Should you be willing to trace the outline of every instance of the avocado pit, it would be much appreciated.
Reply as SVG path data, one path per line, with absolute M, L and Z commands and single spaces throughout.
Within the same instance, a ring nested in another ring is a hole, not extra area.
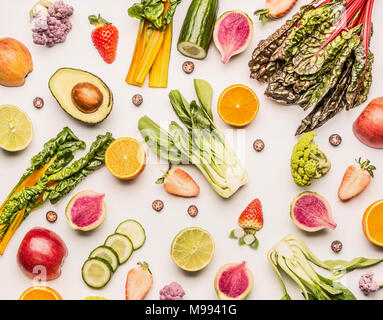
M 96 112 L 103 102 L 104 98 L 102 93 L 99 88 L 92 84 L 88 82 L 82 82 L 75 85 L 72 89 L 71 94 L 72 100 L 75 105 L 81 112 L 86 113 L 91 113 Z

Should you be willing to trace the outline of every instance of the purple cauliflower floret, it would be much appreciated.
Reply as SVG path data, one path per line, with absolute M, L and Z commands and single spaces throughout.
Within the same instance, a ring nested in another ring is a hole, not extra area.
M 48 12 L 49 16 L 53 17 L 59 20 L 61 20 L 65 19 L 69 17 L 73 14 L 74 10 L 72 6 L 68 5 L 67 5 L 62 1 L 58 1 L 53 4 L 53 5 L 49 7 Z
M 65 4 L 63 1 L 56 1 L 53 5 L 49 7 L 48 12 L 46 16 L 40 16 L 36 17 L 36 21 L 32 30 L 33 32 L 32 36 L 35 44 L 44 45 L 48 47 L 53 47 L 55 44 L 65 42 L 67 35 L 72 28 L 72 25 L 68 18 L 73 14 L 73 7 Z M 46 28 L 44 28 L 44 22 L 43 24 L 45 18 L 46 22 Z M 40 23 L 37 22 L 41 19 Z
M 371 272 L 370 272 L 361 276 L 360 280 L 359 281 L 359 287 L 363 294 L 367 296 L 369 293 L 378 291 L 382 286 L 382 285 L 373 280 L 374 274 Z
M 160 300 L 183 300 L 183 295 L 184 297 L 185 293 L 181 285 L 176 282 L 173 282 L 168 285 L 165 285 L 160 291 Z

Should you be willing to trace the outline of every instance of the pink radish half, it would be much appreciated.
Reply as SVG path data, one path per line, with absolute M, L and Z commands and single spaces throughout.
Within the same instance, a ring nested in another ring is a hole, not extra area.
M 253 36 L 253 24 L 247 14 L 238 10 L 230 11 L 223 14 L 219 17 L 215 25 L 213 37 L 215 45 L 221 54 L 222 62 L 226 64 L 232 56 L 239 54 L 246 50 L 250 44 Z

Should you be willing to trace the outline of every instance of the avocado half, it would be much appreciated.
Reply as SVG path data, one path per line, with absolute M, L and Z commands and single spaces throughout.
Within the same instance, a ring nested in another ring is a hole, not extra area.
M 59 105 L 72 117 L 85 123 L 92 124 L 96 124 L 101 122 L 107 118 L 111 111 L 113 106 L 113 94 L 109 88 L 100 78 L 93 74 L 80 69 L 66 68 L 59 68 L 52 76 L 49 81 L 49 88 Z M 72 90 L 78 83 L 89 83 L 95 86 L 101 91 L 103 98 L 101 105 L 97 109 L 97 110 L 91 113 L 87 113 L 82 111 L 77 107 L 72 98 Z

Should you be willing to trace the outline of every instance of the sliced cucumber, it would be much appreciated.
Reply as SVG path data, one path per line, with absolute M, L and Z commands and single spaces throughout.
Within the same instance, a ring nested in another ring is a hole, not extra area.
M 89 287 L 97 289 L 104 287 L 110 280 L 113 270 L 110 264 L 105 260 L 101 258 L 95 257 L 97 258 L 91 258 L 86 261 L 85 262 L 82 268 L 82 277 L 84 281 Z
M 101 258 L 107 261 L 111 266 L 113 270 L 114 273 L 118 267 L 119 263 L 119 259 L 118 255 L 114 249 L 110 247 L 106 246 L 99 246 L 90 253 L 89 258 L 94 258 L 96 257 Z
M 142 247 L 145 242 L 146 238 L 145 231 L 141 224 L 134 220 L 130 219 L 121 223 L 117 228 L 115 232 L 127 236 L 132 242 L 134 250 L 136 250 L 141 247 Z
M 203 48 L 200 46 L 196 44 L 191 42 L 184 41 L 179 43 L 177 47 L 179 52 L 185 56 L 200 60 L 204 59 L 207 55 L 207 51 Z
M 186 56 L 197 59 L 204 59 L 207 55 L 212 38 L 218 9 L 218 0 L 192 0 L 182 26 L 177 45 L 179 52 Z
M 128 260 L 131 255 L 133 251 L 133 245 L 131 240 L 125 235 L 117 233 L 114 233 L 107 238 L 104 244 L 104 245 L 112 248 L 117 253 L 119 261 L 119 264 L 122 264 Z

